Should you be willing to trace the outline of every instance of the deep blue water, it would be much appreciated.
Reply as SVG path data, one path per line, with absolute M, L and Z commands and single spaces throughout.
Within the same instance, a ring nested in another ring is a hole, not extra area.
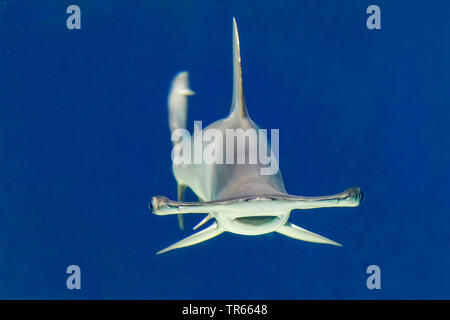
M 446 1 L 173 1 L 4 1 L 0 5 L 0 298 L 53 299 L 371 299 L 450 298 L 449 203 L 450 183 L 450 3 Z M 208 124 L 228 114 L 232 89 L 231 37 L 232 17 L 236 17 L 240 34 L 245 97 L 250 115 L 263 128 L 280 128 L 280 164 L 287 192 L 300 195 L 320 195 L 338 193 L 352 186 L 360 186 L 366 195 L 360 207 L 293 211 L 291 222 L 344 244 L 342 248 L 298 241 L 277 234 L 249 237 L 226 233 L 201 244 L 156 256 L 157 251 L 185 237 L 203 215 L 192 215 L 186 218 L 187 231 L 179 231 L 175 216 L 154 216 L 146 206 L 154 194 L 176 198 L 176 184 L 172 174 L 166 102 L 170 81 L 178 71 L 189 70 L 191 87 L 197 94 L 189 99 L 189 126 L 196 119 Z M 81 6 L 81 30 L 66 29 L 66 8 L 73 3 Z M 381 7 L 381 30 L 366 29 L 366 7 L 373 3 Z M 81 266 L 81 290 L 66 289 L 66 267 L 73 264 Z M 366 289 L 366 267 L 375 264 L 381 267 L 381 290 Z

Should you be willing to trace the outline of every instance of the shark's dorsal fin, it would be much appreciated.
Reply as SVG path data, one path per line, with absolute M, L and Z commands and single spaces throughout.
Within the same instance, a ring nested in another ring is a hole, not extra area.
M 236 20 L 237 19 L 233 18 L 233 88 L 232 103 L 230 112 L 230 116 L 238 115 L 243 118 L 248 117 L 248 113 L 243 94 L 242 81 L 241 60 L 240 53 L 240 49 L 239 38 Z

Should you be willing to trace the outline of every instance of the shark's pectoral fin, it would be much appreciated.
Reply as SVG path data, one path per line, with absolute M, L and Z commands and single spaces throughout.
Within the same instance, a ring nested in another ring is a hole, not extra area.
M 158 252 L 157 253 L 157 254 L 161 254 L 171 250 L 180 248 L 197 244 L 198 243 L 208 240 L 224 232 L 217 224 L 215 221 L 211 226 L 184 239 Z
M 311 242 L 329 244 L 337 246 L 343 246 L 338 243 L 326 238 L 314 233 L 288 222 L 288 223 L 277 230 L 277 232 L 286 236 L 299 240 Z
M 177 187 L 177 200 L 180 201 L 184 201 L 184 199 L 186 187 L 185 185 L 178 184 Z M 181 230 L 184 230 L 184 223 L 183 216 L 182 214 L 178 214 L 178 224 Z

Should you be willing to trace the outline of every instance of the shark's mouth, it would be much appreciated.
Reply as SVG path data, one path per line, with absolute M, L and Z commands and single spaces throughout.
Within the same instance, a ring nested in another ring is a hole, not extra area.
M 257 226 L 264 225 L 270 223 L 272 223 L 278 220 L 280 220 L 279 217 L 275 216 L 248 216 L 246 217 L 239 217 L 234 219 L 233 221 L 236 221 L 245 224 L 253 226 Z

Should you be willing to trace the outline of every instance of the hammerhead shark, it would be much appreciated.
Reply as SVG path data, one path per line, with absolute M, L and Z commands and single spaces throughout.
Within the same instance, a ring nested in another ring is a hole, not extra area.
M 172 169 L 178 186 L 178 200 L 174 201 L 162 196 L 154 196 L 148 206 L 157 215 L 170 215 L 177 214 L 180 228 L 184 228 L 183 215 L 191 213 L 202 213 L 208 215 L 193 228 L 196 229 L 211 219 L 215 219 L 213 223 L 206 228 L 156 253 L 158 254 L 180 248 L 197 244 L 217 236 L 225 231 L 245 235 L 259 235 L 274 232 L 299 240 L 341 246 L 336 242 L 292 224 L 288 221 L 291 211 L 295 209 L 309 209 L 327 207 L 354 207 L 359 205 L 363 197 L 360 188 L 350 188 L 336 195 L 308 197 L 291 195 L 286 192 L 280 170 L 270 175 L 261 175 L 262 162 L 258 160 L 255 164 L 181 163 L 173 163 Z M 227 129 L 260 129 L 250 117 L 244 99 L 242 81 L 239 37 L 235 18 L 233 18 L 233 91 L 231 109 L 228 116 L 209 125 L 205 130 L 216 129 L 224 134 Z M 172 134 L 176 129 L 186 129 L 187 107 L 187 97 L 195 93 L 189 88 L 188 73 L 184 71 L 177 74 L 172 83 L 168 98 L 169 126 Z M 184 202 L 184 196 L 187 186 L 199 197 L 199 202 Z M 259 145 L 271 150 L 266 136 L 259 136 Z M 249 152 L 247 145 L 245 151 Z

